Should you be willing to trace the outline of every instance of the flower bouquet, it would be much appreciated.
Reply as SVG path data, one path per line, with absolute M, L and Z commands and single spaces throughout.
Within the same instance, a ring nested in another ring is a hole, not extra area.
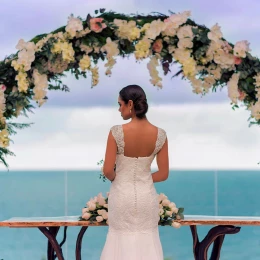
M 96 197 L 92 198 L 86 203 L 86 207 L 82 208 L 82 216 L 78 219 L 84 221 L 90 220 L 92 224 L 95 221 L 100 223 L 104 223 L 108 224 L 108 202 L 109 192 L 107 192 L 107 198 L 103 197 L 102 193 L 99 193 Z M 183 213 L 185 208 L 177 208 L 175 202 L 170 202 L 165 194 L 161 193 L 162 194 L 158 194 L 159 212 L 160 219 L 159 222 L 162 226 L 169 225 L 176 228 L 180 228 L 181 224 L 175 220 L 185 219 Z
M 180 228 L 181 224 L 178 222 L 175 221 L 178 220 L 184 219 L 184 214 L 183 216 L 184 208 L 177 208 L 175 203 L 170 201 L 166 195 L 162 193 L 161 192 L 158 196 L 159 208 L 159 214 L 160 218 L 159 222 L 162 226 L 169 225 L 176 228 Z
M 92 224 L 95 221 L 102 223 L 101 222 L 108 224 L 108 199 L 109 193 L 107 193 L 107 198 L 103 197 L 102 193 L 99 193 L 98 195 L 93 198 L 91 198 L 86 204 L 86 208 L 85 206 L 82 210 L 82 215 L 79 219 L 83 221 L 89 220 Z

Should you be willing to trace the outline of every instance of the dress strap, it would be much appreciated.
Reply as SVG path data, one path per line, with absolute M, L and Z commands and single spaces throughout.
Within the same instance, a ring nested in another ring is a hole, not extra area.
M 114 126 L 110 129 L 113 136 L 114 137 L 117 144 L 118 154 L 124 154 L 124 145 L 125 147 L 124 139 L 124 135 L 122 127 L 122 125 L 116 125 Z
M 154 152 L 152 153 L 155 155 L 160 151 L 164 144 L 166 140 L 167 135 L 166 134 L 165 130 L 164 130 L 160 128 L 158 128 L 158 134 L 156 143 Z

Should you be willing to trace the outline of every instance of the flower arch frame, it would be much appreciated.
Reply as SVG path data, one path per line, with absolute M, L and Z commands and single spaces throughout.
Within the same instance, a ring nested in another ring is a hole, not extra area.
M 260 124 L 260 60 L 250 54 L 249 43 L 245 41 L 239 41 L 235 45 L 225 40 L 218 24 L 209 29 L 203 25 L 199 25 L 189 18 L 191 14 L 189 11 L 167 15 L 156 13 L 148 15 L 128 15 L 111 12 L 105 12 L 105 9 L 95 10 L 95 18 L 88 15 L 85 21 L 79 17 L 70 16 L 66 25 L 48 34 L 42 34 L 35 37 L 30 41 L 26 42 L 21 39 L 16 46 L 18 52 L 5 58 L 0 64 L 0 162 L 8 166 L 4 156 L 13 154 L 8 148 L 11 134 L 16 134 L 15 128 L 21 129 L 30 125 L 13 123 L 12 119 L 33 109 L 33 100 L 41 107 L 47 100 L 47 90 L 54 90 L 70 91 L 68 87 L 63 84 L 61 79 L 65 72 L 70 71 L 76 78 L 87 77 L 89 73 L 92 78 L 92 88 L 98 84 L 99 76 L 97 64 L 99 60 L 106 61 L 106 75 L 110 76 L 118 55 L 124 57 L 134 54 L 136 60 L 149 59 L 147 66 L 151 77 L 150 81 L 152 85 L 162 89 L 161 78 L 157 70 L 157 66 L 162 66 L 165 75 L 170 72 L 170 65 L 174 63 L 180 64 L 180 70 L 172 76 L 181 75 L 183 79 L 189 80 L 193 88 L 194 93 L 204 95 L 211 91 L 216 92 L 217 88 L 222 88 L 227 86 L 232 108 L 235 109 L 242 105 L 252 112 L 249 119 L 250 124 Z

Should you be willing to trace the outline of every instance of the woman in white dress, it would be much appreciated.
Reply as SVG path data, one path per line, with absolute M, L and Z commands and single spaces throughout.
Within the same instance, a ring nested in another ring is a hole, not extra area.
M 117 125 L 112 127 L 108 136 L 104 167 L 103 171 L 106 177 L 112 182 L 108 202 L 108 213 L 109 229 L 100 260 L 163 260 L 163 253 L 158 230 L 159 210 L 158 196 L 153 183 L 164 181 L 168 178 L 169 171 L 168 152 L 168 144 L 166 134 L 164 130 L 153 125 L 147 120 L 146 113 L 148 109 L 147 99 L 145 93 L 141 87 L 136 85 L 130 85 L 120 90 L 118 101 L 119 107 L 119 111 L 124 120 L 132 119 L 129 123 L 122 125 Z M 151 164 L 156 156 L 158 168 L 157 172 L 151 173 Z M 116 163 L 116 170 L 113 169 Z

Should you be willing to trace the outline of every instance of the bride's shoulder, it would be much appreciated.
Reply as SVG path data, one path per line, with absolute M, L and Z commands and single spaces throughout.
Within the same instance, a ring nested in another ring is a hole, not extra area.
M 110 130 L 114 130 L 120 128 L 122 126 L 120 125 L 113 125 L 110 129 Z
M 111 127 L 110 130 L 110 131 L 114 137 L 115 137 L 115 136 L 120 134 L 122 130 L 121 129 L 122 126 L 120 125 L 115 125 Z
M 152 126 L 158 129 L 159 133 L 167 134 L 166 133 L 165 129 L 162 128 L 154 125 L 153 125 Z

